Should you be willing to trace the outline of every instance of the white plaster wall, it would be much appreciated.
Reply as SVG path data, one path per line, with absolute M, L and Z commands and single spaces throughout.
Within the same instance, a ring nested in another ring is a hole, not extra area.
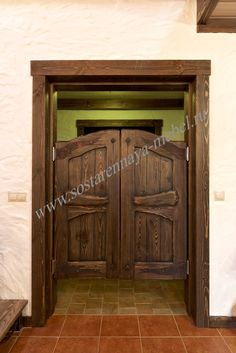
M 195 6 L 195 0 L 47 0 L 0 0 L 0 139 L 1 143 L 0 158 L 0 292 L 1 298 L 14 297 L 31 298 L 31 145 L 32 81 L 30 75 L 30 60 L 49 59 L 212 59 L 212 74 L 210 82 L 210 212 L 210 257 L 211 261 L 210 278 L 210 315 L 232 315 L 233 308 L 236 303 L 236 140 L 236 119 L 235 115 L 236 89 L 236 34 L 197 34 L 195 26 Z M 26 191 L 28 195 L 27 203 L 7 203 L 7 191 Z M 213 200 L 213 190 L 225 190 L 226 196 L 225 202 L 218 203 Z M 25 312 L 28 316 L 31 310 L 29 305 Z

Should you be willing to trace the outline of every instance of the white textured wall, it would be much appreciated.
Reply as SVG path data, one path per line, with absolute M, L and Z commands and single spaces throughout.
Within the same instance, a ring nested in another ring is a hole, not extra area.
M 232 310 L 236 302 L 236 140 L 236 85 L 232 83 L 236 78 L 236 34 L 197 34 L 195 26 L 195 0 L 173 0 L 50 0 L 0 0 L 0 139 L 1 143 L 0 158 L 0 289 L 1 297 L 20 297 L 31 300 L 31 141 L 32 81 L 30 75 L 30 60 L 49 59 L 212 59 L 212 74 L 210 82 L 210 214 L 211 278 L 210 315 L 232 315 Z M 7 191 L 25 191 L 29 194 L 27 203 L 15 204 L 7 202 Z M 217 203 L 213 200 L 213 190 L 226 190 L 226 201 Z M 30 315 L 30 305 L 25 313 Z

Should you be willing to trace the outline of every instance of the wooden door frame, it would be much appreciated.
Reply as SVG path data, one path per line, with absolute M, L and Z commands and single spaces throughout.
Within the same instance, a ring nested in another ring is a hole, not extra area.
M 53 164 L 52 160 L 53 132 L 55 128 L 53 124 L 54 89 L 53 83 L 58 82 L 93 81 L 104 83 L 111 82 L 131 84 L 139 83 L 152 84 L 158 83 L 170 84 L 183 83 L 189 85 L 189 94 L 187 111 L 189 118 L 190 127 L 187 133 L 187 142 L 190 148 L 190 160 L 188 166 L 188 237 L 190 272 L 186 285 L 188 297 L 188 312 L 194 319 L 197 326 L 202 327 L 209 327 L 209 127 L 209 77 L 211 73 L 211 62 L 207 60 L 133 60 L 69 61 L 31 61 L 31 74 L 33 78 L 33 127 L 32 170 L 32 325 L 37 326 L 43 325 L 51 314 L 52 290 L 50 281 L 52 270 L 51 256 L 53 229 L 53 214 L 46 213 L 45 217 L 38 218 L 35 212 L 53 198 Z

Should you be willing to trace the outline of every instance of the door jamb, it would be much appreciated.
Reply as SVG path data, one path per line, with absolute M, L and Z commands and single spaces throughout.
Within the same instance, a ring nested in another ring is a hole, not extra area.
M 153 84 L 153 80 L 161 82 L 187 82 L 189 86 L 190 102 L 188 110 L 190 127 L 188 135 L 188 142 L 190 149 L 190 160 L 188 170 L 188 221 L 190 274 L 188 280 L 189 305 L 188 309 L 189 313 L 194 319 L 197 326 L 202 327 L 209 327 L 209 126 L 209 80 L 211 64 L 209 60 L 155 60 L 145 61 L 139 60 L 104 61 L 31 61 L 31 73 L 33 77 L 33 138 L 32 161 L 32 325 L 37 326 L 43 325 L 50 315 L 50 287 L 51 265 L 50 256 L 52 256 L 51 247 L 53 215 L 46 212 L 45 217 L 38 218 L 35 211 L 46 205 L 52 198 L 52 186 L 53 182 L 52 169 L 52 150 L 53 142 L 52 109 L 53 105 L 51 83 L 59 79 L 63 82 L 63 79 L 88 79 L 92 78 L 103 81 L 117 79 L 123 82 L 145 81 Z M 196 123 L 196 117 L 201 120 L 204 116 L 202 123 Z

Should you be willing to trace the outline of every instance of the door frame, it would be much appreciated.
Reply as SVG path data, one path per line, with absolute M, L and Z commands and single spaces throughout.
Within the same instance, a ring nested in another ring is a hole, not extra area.
M 188 128 L 186 134 L 186 140 L 190 149 L 188 168 L 188 236 L 189 274 L 186 284 L 186 293 L 188 300 L 187 309 L 198 327 L 209 327 L 209 77 L 211 73 L 211 62 L 207 60 L 91 60 L 69 60 L 61 61 L 54 60 L 50 61 L 31 61 L 31 74 L 33 78 L 33 125 L 32 148 L 32 315 L 31 322 L 34 327 L 44 325 L 47 319 L 51 315 L 53 298 L 52 281 L 53 264 L 52 257 L 53 223 L 53 213 L 47 213 L 45 217 L 38 218 L 35 212 L 53 198 L 53 169 L 52 148 L 54 143 L 55 129 L 54 119 L 55 115 L 55 84 L 61 83 L 86 82 L 94 82 L 106 85 L 110 82 L 126 84 L 154 85 L 162 83 L 168 85 L 184 84 L 188 85 L 188 103 L 185 107 L 185 111 L 188 115 Z

